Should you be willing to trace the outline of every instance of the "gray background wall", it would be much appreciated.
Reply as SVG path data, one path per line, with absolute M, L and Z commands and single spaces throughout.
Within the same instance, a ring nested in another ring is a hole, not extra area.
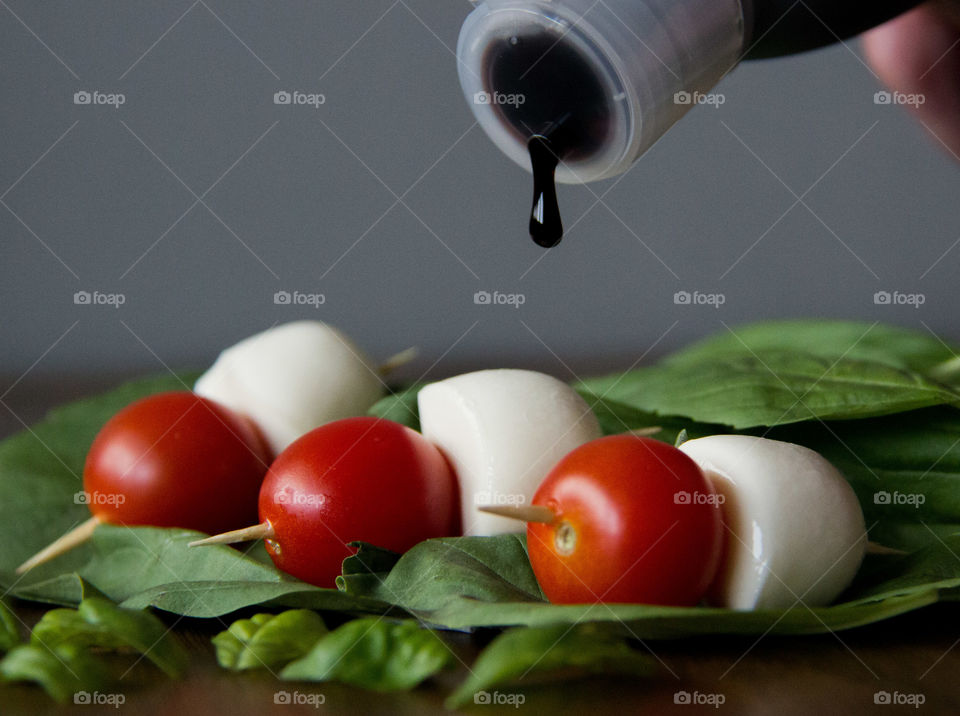
M 274 323 L 308 315 L 340 325 L 378 358 L 415 344 L 423 355 L 403 376 L 442 375 L 473 366 L 537 366 L 561 376 L 627 366 L 649 350 L 651 357 L 727 325 L 768 317 L 827 316 L 892 321 L 960 339 L 955 300 L 960 232 L 957 204 L 960 168 L 902 109 L 873 104 L 878 83 L 851 45 L 795 58 L 744 65 L 721 84 L 725 105 L 695 110 L 619 181 L 560 189 L 568 236 L 559 249 L 544 253 L 525 237 L 530 178 L 489 144 L 460 95 L 452 49 L 469 3 L 384 0 L 264 3 L 213 0 L 154 3 L 5 1 L 0 9 L 0 378 L 6 401 L 42 401 L 63 381 L 86 388 L 125 375 L 207 364 L 223 346 Z M 275 91 L 323 92 L 327 102 L 319 108 L 274 105 Z M 474 305 L 473 295 L 478 290 L 525 294 L 522 308 Z M 924 293 L 921 308 L 874 305 L 876 290 Z M 722 308 L 674 305 L 678 290 L 724 293 Z M 77 90 L 124 93 L 121 108 L 73 104 Z M 276 290 L 325 294 L 321 308 L 275 305 Z M 78 290 L 124 294 L 122 308 L 73 304 Z

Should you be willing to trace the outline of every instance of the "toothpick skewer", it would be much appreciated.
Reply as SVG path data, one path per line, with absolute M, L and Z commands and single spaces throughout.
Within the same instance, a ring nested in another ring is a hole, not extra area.
M 524 505 L 522 506 L 484 506 L 478 508 L 480 511 L 508 518 L 529 522 L 545 523 L 546 524 L 552 523 L 556 518 L 555 513 L 547 507 L 539 505 Z
M 260 539 L 268 539 L 274 536 L 274 530 L 269 521 L 259 524 L 236 530 L 230 531 L 202 539 L 193 541 L 188 544 L 189 547 L 201 546 L 215 544 L 229 544 Z
M 418 347 L 410 347 L 390 357 L 380 365 L 378 371 L 381 376 L 385 376 L 397 369 L 409 363 L 415 359 L 419 353 Z
M 866 549 L 867 554 L 896 555 L 905 555 L 909 553 L 899 549 L 889 547 L 873 542 L 868 542 Z
M 22 574 L 37 566 L 50 560 L 70 550 L 90 538 L 100 521 L 99 517 L 93 516 L 53 542 L 16 568 L 15 573 Z

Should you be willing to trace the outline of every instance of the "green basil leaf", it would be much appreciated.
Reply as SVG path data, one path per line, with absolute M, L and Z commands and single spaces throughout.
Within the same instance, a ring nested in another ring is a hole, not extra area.
M 67 703 L 75 694 L 97 690 L 110 680 L 105 662 L 81 650 L 62 647 L 54 650 L 32 644 L 13 648 L 0 662 L 0 679 L 9 682 L 26 681 L 38 684 L 55 700 L 61 703 Z
M 246 647 L 254 636 L 262 626 L 273 619 L 276 615 L 263 613 L 253 615 L 250 619 L 235 620 L 228 629 L 219 633 L 211 639 L 215 647 L 218 662 L 222 667 L 235 670 Z
M 495 538 L 473 537 L 432 539 L 418 544 L 402 556 L 384 580 L 369 584 L 366 595 L 407 608 L 426 612 L 437 608 L 455 599 L 489 602 L 542 601 L 543 595 L 530 566 L 524 537 L 520 535 L 503 535 Z
M 682 431 L 686 431 L 690 437 L 700 437 L 730 431 L 726 426 L 699 423 L 686 418 L 671 416 L 661 416 L 593 393 L 582 384 L 574 386 L 591 407 L 599 422 L 604 435 L 611 435 L 657 427 L 662 430 L 651 437 L 670 443 L 675 443 Z
M 257 614 L 248 619 L 234 621 L 227 630 L 219 633 L 211 640 L 216 648 L 217 660 L 222 667 L 237 671 L 253 669 L 271 669 L 280 667 L 307 654 L 314 645 L 327 631 L 323 621 L 316 612 L 309 610 L 289 610 L 279 614 Z
M 566 680 L 575 674 L 614 673 L 649 675 L 656 670 L 652 659 L 630 647 L 625 639 L 594 624 L 572 625 L 560 624 L 543 627 L 524 627 L 508 630 L 492 641 L 481 653 L 472 667 L 470 676 L 446 701 L 447 707 L 453 709 L 465 705 L 476 695 L 475 702 L 481 704 L 492 703 L 486 689 L 510 684 L 519 685 L 533 680 L 540 681 L 552 672 Z
M 896 596 L 923 593 L 933 590 L 951 590 L 957 587 L 957 577 L 960 572 L 960 551 L 960 536 L 955 535 L 936 541 L 916 552 L 904 555 L 872 555 L 865 563 L 852 586 L 843 597 L 847 604 L 862 604 L 881 601 Z
M 11 574 L 0 574 L 0 584 L 18 597 L 75 606 L 82 598 L 82 583 L 72 571 L 61 575 L 61 560 L 67 560 L 66 569 L 75 568 L 87 582 L 95 584 L 105 595 L 125 608 L 140 609 L 150 606 L 190 617 L 215 617 L 254 605 L 327 609 L 358 613 L 383 613 L 390 605 L 333 589 L 323 589 L 302 582 L 282 573 L 273 566 L 229 546 L 220 545 L 192 548 L 186 545 L 203 534 L 187 530 L 145 527 L 132 528 L 100 524 L 87 545 L 82 548 L 87 557 L 87 563 L 75 566 L 69 554 L 36 568 L 20 579 Z M 250 549 L 263 551 L 262 544 Z
M 15 646 L 21 641 L 16 617 L 6 603 L 0 600 L 0 653 L 4 653 Z
M 804 319 L 800 320 L 770 321 L 735 327 L 684 348 L 668 358 L 668 362 L 701 362 L 732 355 L 747 355 L 772 351 L 796 352 L 819 357 L 832 362 L 841 358 L 873 362 L 926 374 L 941 364 L 950 361 L 956 353 L 955 349 L 931 334 L 879 323 Z
M 424 384 L 416 384 L 405 389 L 387 396 L 376 403 L 367 411 L 369 415 L 397 422 L 420 432 L 420 425 L 417 398 L 418 393 Z
M 738 429 L 779 425 L 810 420 L 835 420 L 873 417 L 937 405 L 960 402 L 960 394 L 917 373 L 880 363 L 844 358 L 834 360 L 796 351 L 770 350 L 762 353 L 743 355 L 732 354 L 697 360 L 670 361 L 628 373 L 583 381 L 575 387 L 590 400 L 594 396 L 660 415 L 683 417 L 700 422 L 722 424 Z
M 45 613 L 31 632 L 31 651 L 23 651 L 14 660 L 10 674 L 18 674 L 18 678 L 39 681 L 56 699 L 62 699 L 66 693 L 95 688 L 107 682 L 108 670 L 105 661 L 92 660 L 88 652 L 92 649 L 117 651 L 131 647 L 151 660 L 170 676 L 179 676 L 185 671 L 187 655 L 161 621 L 148 612 L 127 610 L 118 607 L 104 597 L 91 585 L 83 583 L 84 598 L 78 609 L 54 609 Z M 86 677 L 71 666 L 76 660 L 78 669 L 87 669 Z M 65 678 L 65 673 L 70 674 L 74 679 Z
M 960 531 L 960 410 L 950 407 L 939 407 L 870 420 L 799 424 L 770 430 L 766 436 L 808 446 L 823 455 L 843 472 L 857 493 L 874 541 L 892 547 L 910 550 L 926 545 L 947 534 Z
M 185 672 L 188 660 L 186 652 L 174 639 L 168 628 L 155 616 L 149 612 L 121 608 L 103 598 L 93 597 L 82 600 L 77 612 L 87 623 L 105 630 L 115 639 L 119 639 L 142 654 L 170 676 L 177 677 Z
M 32 644 L 46 647 L 52 650 L 62 647 L 84 648 L 97 647 L 116 649 L 126 646 L 127 641 L 104 626 L 88 622 L 76 609 L 53 609 L 46 612 L 31 631 L 30 640 Z
M 393 691 L 410 689 L 447 666 L 453 658 L 453 654 L 444 642 L 432 631 L 411 620 L 397 622 L 369 617 L 350 621 L 321 639 L 306 656 L 288 665 L 281 673 L 281 678 L 289 680 L 325 681 L 334 680 L 378 691 Z
M 361 542 L 351 542 L 350 546 L 356 548 L 357 552 L 344 560 L 342 564 L 342 575 L 338 577 L 336 581 L 338 588 L 342 591 L 353 593 L 365 593 L 370 591 L 383 581 L 400 558 L 401 554 Z

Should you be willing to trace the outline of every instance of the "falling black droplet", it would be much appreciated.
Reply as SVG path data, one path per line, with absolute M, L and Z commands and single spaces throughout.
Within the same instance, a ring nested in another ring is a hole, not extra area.
M 535 135 L 530 138 L 528 145 L 533 173 L 534 187 L 533 203 L 529 225 L 529 232 L 535 243 L 544 248 L 551 248 L 559 244 L 563 236 L 563 229 L 556 189 L 555 172 L 559 159 L 549 139 L 541 135 Z

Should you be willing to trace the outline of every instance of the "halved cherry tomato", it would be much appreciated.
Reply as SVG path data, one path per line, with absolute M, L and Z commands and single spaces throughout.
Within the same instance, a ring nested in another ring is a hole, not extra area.
M 257 496 L 271 458 L 266 442 L 252 422 L 219 404 L 186 391 L 177 391 L 153 395 L 134 402 L 119 412 L 106 423 L 97 435 L 86 458 L 83 479 L 87 502 L 92 514 L 105 523 L 185 528 L 214 533 L 241 527 L 255 519 Z
M 453 535 L 459 533 L 459 493 L 453 472 L 441 452 L 414 430 L 388 420 L 366 417 L 339 420 L 317 428 L 292 443 L 273 463 L 264 481 L 259 498 L 260 523 L 268 523 L 273 533 L 264 544 L 277 567 L 307 582 L 324 587 L 333 587 L 344 559 L 356 551 L 347 544 L 359 540 L 402 553 L 424 539 Z
M 572 451 L 556 465 L 536 491 L 531 504 L 548 507 L 556 516 L 552 523 L 528 523 L 528 548 L 533 570 L 546 597 L 553 603 L 642 603 L 666 605 L 694 605 L 702 598 L 716 571 L 722 546 L 721 511 L 715 491 L 696 464 L 681 451 L 661 441 L 630 435 L 618 435 L 594 440 Z

